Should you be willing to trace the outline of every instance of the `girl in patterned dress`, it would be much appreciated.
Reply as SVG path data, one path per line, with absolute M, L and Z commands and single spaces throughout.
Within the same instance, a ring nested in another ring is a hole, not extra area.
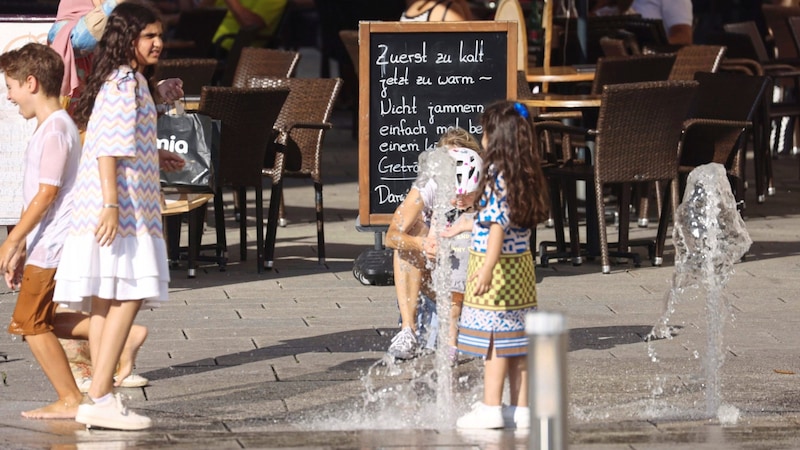
M 504 101 L 489 105 L 482 116 L 484 159 L 484 177 L 479 188 L 483 194 L 476 203 L 477 214 L 474 219 L 464 303 L 459 323 L 458 350 L 485 358 L 484 387 L 483 400 L 475 404 L 470 412 L 458 419 L 457 428 L 501 428 L 505 426 L 528 427 L 527 386 L 525 315 L 536 309 L 534 261 L 530 248 L 531 229 L 548 216 L 547 188 L 526 107 L 519 103 Z M 509 380 L 510 406 L 500 406 L 506 376 Z
M 91 402 L 79 406 L 76 421 L 87 425 L 120 430 L 148 429 L 152 423 L 149 418 L 127 411 L 119 394 L 113 396 L 113 377 L 128 333 L 141 306 L 154 307 L 167 300 L 169 276 L 165 244 L 162 234 L 160 206 L 159 160 L 156 144 L 156 110 L 146 76 L 158 60 L 162 46 L 162 26 L 157 11 L 149 4 L 131 1 L 122 3 L 114 9 L 98 46 L 91 74 L 75 109 L 75 119 L 79 126 L 86 126 L 86 138 L 74 192 L 75 199 L 70 234 L 66 240 L 56 279 L 55 300 L 66 303 L 83 304 L 83 309 L 91 309 L 89 338 L 94 374 L 88 393 Z

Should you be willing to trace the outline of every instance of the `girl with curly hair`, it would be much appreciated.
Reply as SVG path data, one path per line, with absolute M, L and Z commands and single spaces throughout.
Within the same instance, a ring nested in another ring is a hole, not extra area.
M 509 427 L 528 428 L 527 387 L 525 316 L 537 307 L 534 266 L 534 259 L 529 248 L 532 228 L 547 218 L 549 197 L 527 109 L 520 103 L 501 101 L 488 106 L 481 118 L 483 129 L 483 178 L 477 190 L 483 194 L 476 199 L 476 214 L 473 225 L 464 302 L 459 323 L 458 350 L 485 358 L 483 401 L 475 404 L 470 412 L 458 419 L 456 427 L 487 429 Z M 511 406 L 502 406 L 501 402 L 506 376 L 509 380 Z

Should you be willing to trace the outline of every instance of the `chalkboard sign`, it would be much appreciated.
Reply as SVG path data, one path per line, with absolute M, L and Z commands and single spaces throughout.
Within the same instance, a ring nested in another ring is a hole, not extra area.
M 359 32 L 359 195 L 359 220 L 361 226 L 388 225 L 394 210 L 402 202 L 418 172 L 417 160 L 420 152 L 433 148 L 439 137 L 451 127 L 458 126 L 470 132 L 480 141 L 482 134 L 479 118 L 486 105 L 495 101 L 515 97 L 516 81 L 516 22 L 482 21 L 421 23 L 407 22 L 361 22 Z

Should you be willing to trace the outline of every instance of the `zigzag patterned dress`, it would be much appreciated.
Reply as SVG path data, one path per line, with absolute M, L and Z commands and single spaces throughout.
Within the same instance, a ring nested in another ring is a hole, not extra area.
M 154 307 L 168 299 L 169 273 L 166 248 L 162 232 L 158 152 L 156 146 L 156 110 L 144 76 L 125 65 L 110 75 L 99 92 L 88 124 L 83 152 L 74 190 L 74 205 L 70 233 L 66 240 L 56 276 L 55 301 L 68 304 L 72 308 L 88 311 L 92 295 L 105 299 L 128 300 L 145 300 L 143 307 Z M 119 224 L 118 233 L 111 246 L 100 247 L 94 235 L 103 204 L 98 163 L 99 156 L 117 156 L 117 185 L 119 209 Z

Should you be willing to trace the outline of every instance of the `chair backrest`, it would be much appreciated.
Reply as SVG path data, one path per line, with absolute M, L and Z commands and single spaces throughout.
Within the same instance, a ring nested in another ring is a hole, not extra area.
M 207 86 L 212 84 L 212 80 L 218 66 L 218 60 L 211 58 L 180 58 L 176 59 L 164 59 L 159 61 L 155 68 L 154 77 L 157 81 L 169 78 L 180 78 L 183 82 L 183 90 L 186 95 L 190 95 L 199 96 L 203 86 Z
M 356 75 L 358 75 L 359 69 L 359 41 L 358 30 L 347 29 L 347 30 L 339 30 L 339 36 L 353 65 Z
M 794 6 L 785 6 L 762 4 L 762 11 L 767 25 L 771 31 L 778 54 L 777 58 L 797 58 L 800 54 L 800 50 L 796 45 L 787 19 L 791 17 L 800 17 L 800 7 Z
M 763 76 L 752 76 L 734 72 L 708 73 L 699 71 L 694 77 L 699 83 L 698 91 L 688 114 L 693 119 L 706 119 L 745 122 L 752 122 L 766 89 L 768 78 Z M 737 174 L 739 167 L 734 161 L 737 156 L 734 151 L 744 128 L 713 126 L 704 126 L 693 126 L 688 128 L 684 136 L 684 146 L 681 156 L 681 165 L 694 167 L 711 162 L 716 162 L 724 165 Z
M 760 63 L 768 63 L 771 59 L 758 29 L 754 21 L 731 23 L 723 25 L 723 29 L 727 32 L 746 36 L 752 45 L 752 49 L 755 53 L 755 60 Z
M 252 77 L 275 77 L 286 78 L 294 76 L 300 57 L 299 52 L 273 49 L 250 47 L 242 49 L 234 74 L 232 81 L 232 86 L 237 87 L 246 87 L 248 80 Z
M 595 168 L 595 180 L 598 185 L 604 183 L 667 180 L 677 177 L 679 144 L 683 123 L 697 89 L 698 82 L 681 80 L 610 85 L 604 86 L 599 114 L 594 160 Z
M 221 121 L 220 148 L 218 158 L 219 164 L 218 183 L 227 186 L 240 187 L 263 186 L 262 167 L 265 153 L 268 145 L 275 138 L 275 131 L 264 123 L 275 123 L 289 92 L 287 88 L 271 90 L 252 88 L 215 87 L 207 86 L 202 88 L 199 111 Z
M 676 53 L 676 58 L 669 77 L 670 80 L 693 80 L 695 73 L 702 72 L 716 72 L 725 52 L 725 47 L 721 46 L 703 45 L 688 45 L 679 49 Z
M 797 51 L 800 55 L 800 16 L 788 17 L 787 22 Z
M 517 99 L 521 99 L 521 100 L 534 98 L 532 90 L 527 80 L 526 72 L 519 70 L 517 72 Z
M 219 26 L 227 12 L 227 8 L 195 8 L 180 12 L 174 31 L 173 36 L 175 40 L 182 40 L 194 42 L 194 46 L 187 49 L 176 49 L 167 51 L 170 56 L 198 57 L 203 58 L 211 56 L 211 51 L 213 44 L 212 40 Z
M 598 58 L 597 65 L 591 91 L 594 94 L 600 94 L 604 85 L 667 80 L 671 71 L 676 58 L 675 54 L 657 54 L 655 55 L 645 55 L 610 58 Z
M 495 10 L 494 20 L 503 21 L 513 21 L 517 22 L 517 70 L 521 70 L 527 73 L 528 67 L 528 37 L 526 29 L 525 18 L 520 4 L 518 0 L 500 0 Z
M 256 39 L 260 30 L 258 27 L 254 26 L 240 28 L 233 39 L 233 43 L 224 60 L 224 68 L 220 84 L 222 86 L 232 86 L 234 75 L 243 49 L 249 47 Z
M 289 95 L 275 122 L 275 129 L 282 133 L 281 139 L 286 148 L 286 175 L 310 177 L 319 183 L 320 165 L 320 153 L 325 129 L 321 126 L 329 123 L 331 113 L 342 84 L 341 78 L 319 78 L 315 79 L 301 78 L 252 77 L 247 81 L 250 88 L 275 89 L 289 89 Z M 300 155 L 300 161 L 292 162 L 292 155 Z M 305 128 L 301 124 L 320 125 L 316 127 Z

